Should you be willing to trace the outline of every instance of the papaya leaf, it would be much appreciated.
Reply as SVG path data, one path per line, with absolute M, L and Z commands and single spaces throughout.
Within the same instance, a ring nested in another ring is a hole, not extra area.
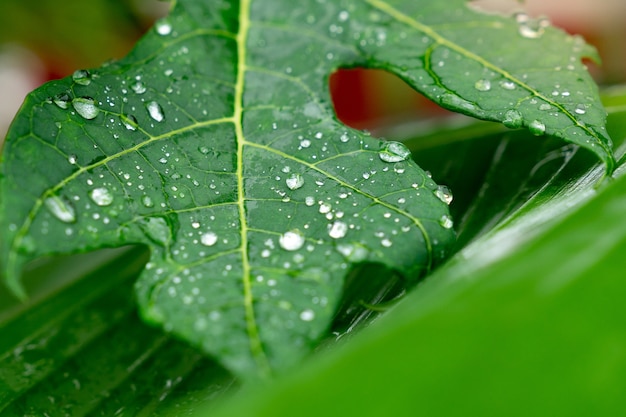
M 296 363 L 326 331 L 340 298 L 344 279 L 353 265 L 366 262 L 385 264 L 413 282 L 444 259 L 455 238 L 448 206 L 451 196 L 414 163 L 407 148 L 400 143 L 380 141 L 345 126 L 335 119 L 327 87 L 327 76 L 340 66 L 384 67 L 442 105 L 479 118 L 500 121 L 509 127 L 528 127 L 533 133 L 557 135 L 594 151 L 612 171 L 613 158 L 595 85 L 580 63 L 580 57 L 593 55 L 591 48 L 542 22 L 478 14 L 459 0 L 438 5 L 424 1 L 309 2 L 298 7 L 280 0 L 205 1 L 179 0 L 168 17 L 160 20 L 125 59 L 91 70 L 77 70 L 72 77 L 46 84 L 28 96 L 6 139 L 0 174 L 1 262 L 8 286 L 24 298 L 18 278 L 24 263 L 41 256 L 141 243 L 151 248 L 151 258 L 135 287 L 142 316 L 201 348 L 243 378 L 263 377 Z

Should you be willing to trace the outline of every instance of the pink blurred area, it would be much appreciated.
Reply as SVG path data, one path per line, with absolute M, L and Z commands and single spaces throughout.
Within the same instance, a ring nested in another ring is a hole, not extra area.
M 126 29 L 133 35 L 124 37 L 126 44 L 102 44 L 96 55 L 85 57 L 60 49 L 52 52 L 45 39 L 38 44 L 31 39 L 22 38 L 0 37 L 11 41 L 0 44 L 0 143 L 4 137 L 11 121 L 27 93 L 48 80 L 69 75 L 75 69 L 93 67 L 110 58 L 121 58 L 153 20 L 167 11 L 167 3 L 155 0 L 110 0 L 110 4 L 122 5 L 129 8 L 130 21 L 137 27 Z M 624 46 L 626 38 L 626 0 L 527 0 L 523 5 L 517 0 L 481 0 L 471 2 L 478 7 L 492 11 L 509 12 L 523 8 L 532 16 L 547 15 L 554 24 L 572 33 L 579 33 L 597 47 L 603 59 L 603 67 L 592 66 L 591 71 L 598 82 L 605 84 L 620 83 L 626 81 L 626 52 Z M 374 129 L 381 124 L 411 118 L 423 119 L 444 114 L 440 109 L 409 88 L 397 78 L 382 71 L 342 70 L 331 77 L 330 86 L 338 116 L 348 125 L 362 129 Z M 50 24 L 49 37 L 55 37 L 54 28 L 66 26 L 43 19 L 32 24 Z M 9 4 L 20 0 L 0 0 L 0 14 Z M 83 0 L 63 0 L 69 2 L 85 4 Z M 110 30 L 120 30 L 112 20 Z M 67 56 L 58 57 L 67 52 Z M 31 24 L 25 20 L 24 25 Z

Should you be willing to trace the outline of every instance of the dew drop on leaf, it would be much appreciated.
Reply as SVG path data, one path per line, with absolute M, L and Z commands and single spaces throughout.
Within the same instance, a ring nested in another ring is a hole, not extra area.
M 45 199 L 44 203 L 46 207 L 54 217 L 61 221 L 65 223 L 72 223 L 76 221 L 75 209 L 74 208 L 69 201 L 57 196 L 52 196 Z
M 392 141 L 388 141 L 383 143 L 379 152 L 379 157 L 382 161 L 387 162 L 398 162 L 403 161 L 409 158 L 411 154 L 409 150 L 404 144 L 397 142 Z
M 451 192 L 448 187 L 441 185 L 439 186 L 438 186 L 434 192 L 435 196 L 439 198 L 440 200 L 448 205 L 452 202 L 453 198 L 453 196 Z
M 586 113 L 586 107 L 584 105 L 580 104 L 576 107 L 575 112 L 577 114 L 582 115 Z
M 512 109 L 506 112 L 504 118 L 502 122 L 506 127 L 513 129 L 520 128 L 523 122 L 523 118 L 520 112 L 516 110 Z
M 305 196 L 305 202 L 306 206 L 313 206 L 315 203 L 315 198 L 311 196 L 307 196 L 306 198 Z
M 482 79 L 475 82 L 474 86 L 478 91 L 485 92 L 491 90 L 491 82 L 488 80 Z
M 202 235 L 200 241 L 204 246 L 212 246 L 216 243 L 218 239 L 217 235 L 213 232 L 207 232 L 203 234 Z
M 446 229 L 451 229 L 453 226 L 453 221 L 451 217 L 447 215 L 443 215 L 440 219 L 439 222 L 442 227 Z
M 166 19 L 162 19 L 158 21 L 157 21 L 155 25 L 156 32 L 160 35 L 163 36 L 169 35 L 172 31 L 172 27 L 170 23 Z
M 59 108 L 63 109 L 67 109 L 69 106 L 71 99 L 69 95 L 65 93 L 61 93 L 54 96 L 53 99 L 54 104 L 58 106 Z
M 328 233 L 331 238 L 336 239 L 342 238 L 345 237 L 348 230 L 348 225 L 345 223 L 340 221 L 336 221 L 330 225 L 329 224 L 329 228 Z
M 146 87 L 144 83 L 140 81 L 135 81 L 131 86 L 132 90 L 137 94 L 142 94 L 146 92 Z
M 89 196 L 92 201 L 99 206 L 109 206 L 113 201 L 113 196 L 107 188 L 103 187 L 93 188 L 89 193 Z
M 535 120 L 530 123 L 529 128 L 529 129 L 531 133 L 537 136 L 543 135 L 545 132 L 546 128 L 544 123 L 538 120 Z
M 301 188 L 304 184 L 304 179 L 302 175 L 295 173 L 297 174 L 291 174 L 286 180 L 286 184 L 289 189 L 294 190 Z
M 154 203 L 150 196 L 146 195 L 144 195 L 141 199 L 142 203 L 145 207 L 150 208 L 154 206 Z
M 337 251 L 343 255 L 348 261 L 355 262 L 359 262 L 364 260 L 367 258 L 368 252 L 367 248 L 359 244 L 355 243 L 348 244 L 340 244 L 336 246 Z
M 99 108 L 95 104 L 94 99 L 89 97 L 79 97 L 72 100 L 72 105 L 78 114 L 84 118 L 88 120 L 94 119 L 99 113 Z
M 73 81 L 78 84 L 83 85 L 89 85 L 91 82 L 91 74 L 86 70 L 77 70 L 73 73 L 72 77 Z
M 158 122 L 160 122 L 164 120 L 164 115 L 162 107 L 155 101 L 151 101 L 146 104 L 146 108 L 149 114 L 152 119 Z
M 74 154 L 72 154 L 68 156 L 68 162 L 73 165 L 77 163 L 77 156 Z
M 313 310 L 307 309 L 301 312 L 299 316 L 301 320 L 306 321 L 311 321 L 315 318 L 315 314 Z
M 125 115 L 121 114 L 120 118 L 123 124 L 126 128 L 128 130 L 134 131 L 137 129 L 138 125 L 137 119 L 132 115 Z
M 280 236 L 279 241 L 280 246 L 284 249 L 288 251 L 294 251 L 300 249 L 304 244 L 305 240 L 303 235 L 297 230 L 293 230 L 285 233 Z
M 508 80 L 503 80 L 500 82 L 500 86 L 505 89 L 508 90 L 513 90 L 516 88 L 516 84 L 512 81 Z

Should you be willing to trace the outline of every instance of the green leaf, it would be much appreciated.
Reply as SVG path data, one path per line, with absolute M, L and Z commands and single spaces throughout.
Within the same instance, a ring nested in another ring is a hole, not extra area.
M 311 3 L 298 8 L 284 1 L 214 2 L 183 0 L 141 40 L 127 58 L 92 71 L 77 71 L 73 77 L 45 85 L 28 96 L 7 137 L 0 174 L 2 248 L 0 257 L 9 287 L 22 296 L 18 276 L 24 263 L 39 256 L 139 243 L 151 247 L 151 259 L 135 287 L 143 316 L 208 352 L 242 377 L 264 376 L 292 365 L 325 333 L 340 299 L 344 278 L 353 265 L 366 262 L 381 263 L 414 281 L 444 259 L 455 237 L 447 207 L 450 197 L 410 160 L 408 148 L 396 142 L 383 142 L 343 126 L 334 116 L 326 84 L 327 76 L 340 66 L 384 67 L 444 106 L 478 117 L 561 137 L 595 151 L 612 171 L 613 159 L 596 88 L 579 61 L 592 52 L 583 43 L 543 24 L 475 13 L 461 1 L 434 6 L 429 2 L 346 1 L 329 4 Z
M 432 415 L 461 416 L 535 415 L 578 416 L 620 414 L 626 405 L 623 394 L 626 384 L 626 337 L 623 330 L 625 284 L 623 254 L 626 249 L 625 193 L 626 181 L 623 166 L 616 170 L 616 179 L 599 188 L 593 186 L 603 175 L 603 167 L 578 160 L 575 155 L 549 176 L 544 186 L 536 190 L 526 206 L 516 210 L 495 228 L 469 245 L 423 282 L 393 310 L 343 345 L 320 354 L 300 369 L 272 386 L 261 389 L 247 389 L 232 397 L 214 416 L 316 416 L 325 414 L 370 416 L 391 415 L 397 416 Z M 614 137 L 626 138 L 626 115 L 621 94 L 621 111 L 608 121 Z M 565 182 L 560 178 L 569 168 L 578 171 L 577 175 L 568 174 Z M 207 415 L 200 409 L 195 415 Z

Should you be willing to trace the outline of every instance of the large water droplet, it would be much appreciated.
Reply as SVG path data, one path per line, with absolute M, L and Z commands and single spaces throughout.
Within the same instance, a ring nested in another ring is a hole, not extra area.
M 289 176 L 286 180 L 286 184 L 289 189 L 294 190 L 301 188 L 304 184 L 304 180 L 303 176 L 297 173 L 294 173 Z
M 108 189 L 104 187 L 93 188 L 89 193 L 89 196 L 91 200 L 99 206 L 109 206 L 113 201 L 114 197 Z
M 74 223 L 76 220 L 75 210 L 71 203 L 63 198 L 56 196 L 52 196 L 47 198 L 44 202 L 45 206 L 51 213 L 55 217 L 59 220 L 65 223 Z
M 381 148 L 378 155 L 381 160 L 385 162 L 398 162 L 403 161 L 409 158 L 411 154 L 410 150 L 403 144 L 398 142 L 391 141 L 387 141 L 382 143 Z
M 516 110 L 512 109 L 506 112 L 504 118 L 502 122 L 506 127 L 513 129 L 520 128 L 523 122 L 523 118 L 520 112 Z
M 84 118 L 90 120 L 95 118 L 98 114 L 99 110 L 95 103 L 94 99 L 89 97 L 79 97 L 72 100 L 72 105 L 78 114 Z
M 336 239 L 345 237 L 346 234 L 348 230 L 348 225 L 345 223 L 340 221 L 336 221 L 330 225 L 329 224 L 329 228 L 328 233 L 330 237 Z
M 294 251 L 300 249 L 304 245 L 305 239 L 299 230 L 293 230 L 285 233 L 280 236 L 279 241 L 280 246 L 284 249 L 288 251 Z
M 530 123 L 529 128 L 530 132 L 534 135 L 539 136 L 544 134 L 546 129 L 546 127 L 544 123 L 538 120 L 535 120 Z
M 441 185 L 437 187 L 437 188 L 434 192 L 435 196 L 439 198 L 440 200 L 448 205 L 452 202 L 453 198 L 453 196 L 451 192 L 448 187 Z
M 155 101 L 150 101 L 150 102 L 146 104 L 146 108 L 149 114 L 152 119 L 158 122 L 160 122 L 164 120 L 164 115 L 162 107 Z
M 213 232 L 210 231 L 203 234 L 202 235 L 200 241 L 204 246 L 212 246 L 216 243 L 218 239 L 217 235 Z
M 474 86 L 478 91 L 485 92 L 491 90 L 491 82 L 488 80 L 482 79 L 475 82 Z
M 136 118 L 132 115 L 126 115 L 122 114 L 120 117 L 121 120 L 126 129 L 133 131 L 137 130 L 138 126 L 138 123 Z
M 575 110 L 576 115 L 577 114 L 582 115 L 586 113 L 586 106 L 582 104 L 578 104 Z
M 77 70 L 73 73 L 72 77 L 75 83 L 82 85 L 89 85 L 91 82 L 91 74 L 86 70 Z
M 516 84 L 512 81 L 508 80 L 504 80 L 500 81 L 500 86 L 505 89 L 508 90 L 513 90 L 516 88 Z

